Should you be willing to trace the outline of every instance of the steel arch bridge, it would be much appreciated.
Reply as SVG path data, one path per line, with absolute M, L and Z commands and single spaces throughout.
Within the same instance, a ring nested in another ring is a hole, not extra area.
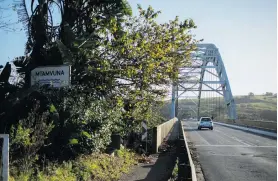
M 220 109 L 220 102 L 222 102 L 221 105 L 225 111 L 228 119 L 233 120 L 237 119 L 236 107 L 234 99 L 232 93 L 231 88 L 225 67 L 222 59 L 217 47 L 213 44 L 198 44 L 196 51 L 192 52 L 191 55 L 192 65 L 184 67 L 179 70 L 179 78 L 177 82 L 173 83 L 172 88 L 171 118 L 178 116 L 178 110 L 182 110 L 180 106 L 179 108 L 178 99 L 186 98 L 188 106 L 184 108 L 190 111 L 198 118 L 201 116 L 213 116 L 207 114 L 212 114 L 213 110 Z

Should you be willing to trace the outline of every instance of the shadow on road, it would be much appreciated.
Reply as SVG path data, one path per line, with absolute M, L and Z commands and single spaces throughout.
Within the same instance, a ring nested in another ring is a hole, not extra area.
M 207 128 L 203 128 L 200 130 L 199 130 L 196 128 L 184 128 L 184 131 L 187 132 L 200 131 L 211 131 L 211 130 Z
M 144 162 L 136 167 L 133 171 L 128 174 L 123 176 L 121 180 L 122 181 L 168 181 L 168 180 L 172 175 L 176 162 L 177 158 L 177 148 L 176 150 L 178 135 L 179 137 L 179 127 L 178 122 L 177 122 L 166 138 L 163 141 L 158 150 L 158 153 L 153 154 L 149 156 L 149 163 Z
M 184 128 L 184 131 L 187 132 L 198 131 L 198 129 L 196 128 Z
M 171 177 L 173 169 L 174 169 L 177 156 L 176 155 L 176 148 L 175 146 L 171 146 L 165 152 L 165 150 L 159 153 L 159 155 L 154 165 L 147 165 L 141 166 L 145 168 L 150 168 L 151 166 L 151 169 L 145 179 L 135 180 L 138 181 L 166 181 Z

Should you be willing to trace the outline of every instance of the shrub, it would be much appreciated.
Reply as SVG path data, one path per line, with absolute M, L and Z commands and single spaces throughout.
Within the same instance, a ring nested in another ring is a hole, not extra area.
M 115 152 L 117 156 L 114 157 L 106 154 L 102 154 L 84 155 L 80 157 L 73 161 L 68 161 L 61 164 L 50 164 L 45 168 L 37 172 L 37 174 L 24 172 L 12 176 L 10 180 L 31 181 L 77 181 L 75 180 L 84 181 L 91 181 L 95 180 L 102 181 L 114 181 L 119 179 L 123 173 L 127 173 L 132 165 L 136 163 L 135 154 L 129 150 L 123 148 Z
M 52 130 L 53 126 L 49 119 L 49 114 L 45 112 L 46 113 L 40 114 L 32 111 L 27 118 L 19 121 L 18 125 L 12 126 L 11 131 L 10 137 L 11 141 L 10 146 L 11 155 L 13 156 L 11 165 L 15 166 L 11 169 L 11 173 L 20 175 L 18 180 L 26 180 L 27 177 L 33 173 L 33 167 L 35 163 L 38 159 L 38 155 L 37 153 L 39 149 L 44 146 L 44 141 L 46 140 L 49 133 Z

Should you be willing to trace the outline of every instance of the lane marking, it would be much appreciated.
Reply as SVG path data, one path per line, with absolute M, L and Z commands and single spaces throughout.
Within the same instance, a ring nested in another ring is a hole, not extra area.
M 271 146 L 271 145 L 276 144 L 277 144 L 277 140 L 273 140 L 273 139 L 262 136 L 258 134 L 255 134 L 248 132 L 236 129 L 232 129 L 228 127 L 220 125 L 219 124 L 217 130 L 219 130 L 225 132 L 225 130 L 228 130 L 235 135 L 240 134 L 242 138 L 243 137 L 249 137 L 247 138 L 251 140 L 247 142 L 250 143 L 250 141 L 255 142 L 251 145 L 259 145 L 263 144 Z M 244 135 L 245 134 L 247 135 Z
M 277 146 L 254 146 L 248 145 L 250 146 L 246 145 L 195 145 L 195 147 L 237 147 L 252 148 L 277 148 Z
M 192 128 L 189 124 L 185 123 L 188 128 L 189 126 L 189 129 L 193 129 L 195 133 L 197 133 L 202 140 L 208 145 L 211 145 L 208 141 L 204 139 L 205 138 L 201 136 L 197 131 Z M 184 131 L 184 130 L 183 129 L 183 131 Z
M 218 125 L 216 130 L 221 130 L 219 131 L 226 132 L 228 130 L 234 135 L 240 135 L 240 137 L 249 137 L 247 138 L 251 140 L 245 141 L 248 143 L 255 146 L 258 145 L 266 145 L 271 146 L 275 144 L 275 145 L 277 144 L 277 140 L 275 140 L 255 134 L 236 129 L 231 129 L 231 128 L 220 125 Z M 250 143 L 253 142 L 252 144 Z M 245 134 L 247 135 L 244 135 Z
M 215 130 L 215 131 L 220 133 L 227 137 L 232 139 L 243 144 L 247 146 L 255 146 L 257 145 L 249 144 L 247 143 L 242 140 L 241 140 L 236 137 L 228 135 L 221 131 L 217 130 Z
M 218 154 L 212 154 L 209 156 L 217 156 L 230 157 L 242 157 L 242 155 L 232 155 Z

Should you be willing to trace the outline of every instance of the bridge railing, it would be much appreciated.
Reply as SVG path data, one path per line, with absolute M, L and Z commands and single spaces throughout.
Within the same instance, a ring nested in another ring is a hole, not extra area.
M 172 129 L 175 124 L 179 120 L 176 118 L 174 118 L 170 120 L 153 128 L 153 139 L 152 141 L 153 153 L 157 153 L 159 147 Z
M 178 158 L 178 180 L 184 180 L 193 181 L 197 181 L 195 166 L 192 159 L 189 148 L 184 131 L 183 130 L 182 123 L 183 122 L 179 121 L 179 136 L 177 148 Z

